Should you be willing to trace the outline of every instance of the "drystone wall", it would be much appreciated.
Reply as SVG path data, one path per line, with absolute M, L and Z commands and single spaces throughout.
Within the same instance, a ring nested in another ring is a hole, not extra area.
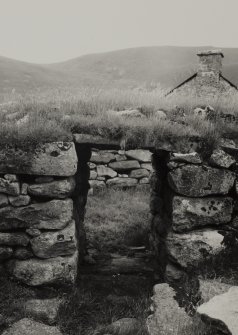
M 101 150 L 94 148 L 92 151 L 92 155 L 89 163 L 88 163 L 90 170 L 90 178 L 89 182 L 91 187 L 91 191 L 108 187 L 133 187 L 141 185 L 148 185 L 150 176 L 152 171 L 151 158 L 151 151 L 139 149 L 133 150 Z
M 80 163 L 77 157 L 74 143 L 61 143 L 43 144 L 34 149 L 25 151 L 9 148 L 0 151 L 0 266 L 12 276 L 28 285 L 34 286 L 65 281 L 74 281 L 76 277 L 78 261 L 78 255 L 80 251 L 80 227 L 83 216 L 81 208 L 85 206 L 85 194 L 88 190 L 87 162 L 89 157 L 84 158 L 87 150 L 83 153 Z M 85 181 L 80 183 L 78 173 Z
M 150 205 L 152 216 L 151 242 L 158 261 L 158 269 L 166 281 L 170 282 L 182 280 L 186 274 L 195 274 L 204 264 L 222 253 L 226 247 L 225 239 L 229 240 L 229 236 L 238 232 L 238 216 L 237 207 L 238 185 L 237 176 L 238 146 L 232 141 L 223 141 L 223 145 L 204 158 L 204 152 L 200 154 L 196 152 L 180 153 L 156 150 L 153 156 L 153 165 L 155 170 L 151 179 L 151 198 Z

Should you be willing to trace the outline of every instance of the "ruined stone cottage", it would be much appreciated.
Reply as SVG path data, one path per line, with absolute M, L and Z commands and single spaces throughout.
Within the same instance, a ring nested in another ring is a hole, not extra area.
M 238 91 L 236 85 L 235 85 L 222 75 L 222 60 L 224 57 L 223 53 L 219 50 L 213 50 L 211 51 L 203 51 L 198 53 L 199 60 L 198 71 L 190 77 L 167 93 L 166 96 L 171 95 L 171 97 L 174 93 L 184 95 L 194 95 L 198 97 L 214 96 L 222 94 L 223 95 L 232 95 L 237 94 Z

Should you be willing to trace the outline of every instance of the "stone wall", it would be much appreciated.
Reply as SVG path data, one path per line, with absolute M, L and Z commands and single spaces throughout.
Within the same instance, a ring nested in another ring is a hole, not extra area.
M 88 169 L 86 162 L 90 157 L 85 158 L 82 153 L 80 162 L 78 162 L 74 143 L 52 143 L 39 146 L 33 150 L 22 151 L 18 149 L 10 148 L 0 151 L 0 263 L 2 268 L 8 271 L 10 275 L 28 285 L 36 286 L 64 281 L 74 281 L 77 273 L 78 258 L 81 248 L 77 242 L 81 240 L 77 235 L 77 231 L 83 218 L 83 211 L 78 214 L 80 210 L 80 203 L 84 204 L 85 193 L 88 189 L 88 175 L 84 173 L 83 168 Z M 78 173 L 84 178 L 83 184 L 79 182 Z M 79 209 L 75 212 L 76 204 Z
M 237 176 L 237 170 L 238 148 L 234 142 L 224 141 L 223 147 L 215 150 L 204 158 L 201 154 L 194 152 L 184 154 L 157 150 L 153 155 L 153 164 L 155 171 L 151 179 L 151 198 L 150 205 L 152 216 L 152 226 L 151 242 L 158 261 L 158 269 L 165 280 L 172 281 L 181 279 L 186 274 L 193 274 L 202 268 L 203 264 L 219 256 L 225 249 L 224 237 L 238 232 L 237 217 L 238 219 L 237 204 L 238 185 Z
M 101 189 L 107 187 L 133 187 L 141 185 L 148 185 L 150 176 L 152 171 L 151 158 L 151 152 L 148 150 L 136 149 L 138 150 L 100 150 L 94 148 L 92 151 L 92 155 L 89 163 L 88 163 L 90 170 L 90 178 L 89 182 L 92 190 Z

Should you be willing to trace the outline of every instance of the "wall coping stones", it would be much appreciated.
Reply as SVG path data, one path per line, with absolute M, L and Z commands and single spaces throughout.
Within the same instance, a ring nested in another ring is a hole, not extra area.
M 78 161 L 74 143 L 72 142 L 50 142 L 52 143 L 39 144 L 33 149 L 25 149 L 27 150 L 11 147 L 0 149 L 0 173 L 4 174 L 6 173 L 19 174 L 36 175 L 59 176 L 71 176 L 75 174 L 77 170 L 77 161 Z

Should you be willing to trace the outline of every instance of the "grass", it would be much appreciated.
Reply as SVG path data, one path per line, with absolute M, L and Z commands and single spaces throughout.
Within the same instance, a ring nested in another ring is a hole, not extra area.
M 226 112 L 237 115 L 238 97 L 228 99 L 191 99 L 191 97 L 174 96 L 168 99 L 158 92 L 140 92 L 133 90 L 114 90 L 84 89 L 77 93 L 58 90 L 22 96 L 8 96 L 1 99 L 5 103 L 0 106 L 0 119 L 1 125 L 0 134 L 1 146 L 11 145 L 9 144 L 27 146 L 39 143 L 60 140 L 71 140 L 74 132 L 103 136 L 112 139 L 118 139 L 125 138 L 131 145 L 142 146 L 149 142 L 156 143 L 156 139 L 163 139 L 195 136 L 199 136 L 211 145 L 215 145 L 221 136 L 230 136 L 238 139 L 238 133 L 236 125 L 229 125 L 222 122 L 219 118 L 213 122 L 202 120 L 192 114 L 194 107 L 200 105 L 209 104 L 213 106 L 217 112 Z M 116 111 L 125 109 L 139 107 L 147 118 L 130 120 L 113 115 L 108 111 L 112 110 Z M 153 112 L 160 109 L 166 110 L 167 120 L 158 120 Z M 179 115 L 178 108 L 184 110 L 185 116 Z M 6 101 L 13 101 L 7 105 Z
M 149 198 L 150 194 L 143 189 L 138 189 L 118 190 L 111 188 L 105 190 L 99 191 L 94 196 L 89 196 L 86 208 L 85 224 L 86 234 L 89 246 L 96 249 L 101 252 L 106 252 L 125 251 L 128 246 L 140 246 L 148 244 L 148 234 L 150 229 L 149 214 Z

